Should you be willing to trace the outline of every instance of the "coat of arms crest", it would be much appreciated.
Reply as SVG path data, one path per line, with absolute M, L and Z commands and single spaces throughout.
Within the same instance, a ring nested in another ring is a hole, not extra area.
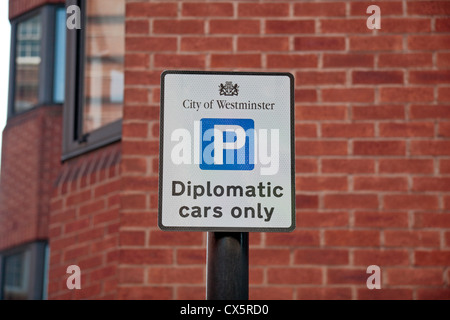
M 219 85 L 219 89 L 220 95 L 229 96 L 237 96 L 239 92 L 239 86 L 236 84 L 234 84 L 230 81 L 226 81 L 225 84 L 221 84 Z

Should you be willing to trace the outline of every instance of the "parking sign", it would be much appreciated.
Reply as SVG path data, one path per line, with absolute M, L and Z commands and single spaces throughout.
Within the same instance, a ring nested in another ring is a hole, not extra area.
M 158 223 L 161 230 L 210 231 L 222 231 L 245 232 L 253 231 L 276 232 L 291 231 L 295 228 L 294 133 L 294 77 L 288 73 L 214 72 L 186 71 L 165 71 L 161 77 L 160 157 L 159 190 L 159 208 Z

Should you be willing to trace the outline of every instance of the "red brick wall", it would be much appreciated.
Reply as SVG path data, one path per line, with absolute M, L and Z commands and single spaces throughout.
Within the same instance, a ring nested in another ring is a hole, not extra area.
M 49 232 L 51 255 L 50 259 L 48 295 L 49 299 L 112 299 L 117 298 L 117 268 L 119 241 L 119 210 L 120 172 L 120 143 L 112 145 L 74 159 L 65 162 L 59 176 L 55 179 L 53 193 L 51 201 L 51 214 L 49 226 Z M 68 290 L 66 283 L 68 276 L 67 267 L 71 265 L 78 265 L 81 270 L 81 290 Z
M 355 299 L 380 298 L 422 299 L 427 298 L 450 298 L 450 54 L 450 1 L 231 1 L 209 2 L 179 1 L 129 1 L 127 3 L 126 74 L 123 146 L 119 274 L 119 298 L 149 298 L 172 299 L 205 297 L 205 234 L 199 233 L 161 232 L 157 227 L 157 190 L 159 74 L 166 69 L 285 71 L 293 73 L 296 79 L 296 153 L 297 229 L 292 233 L 251 233 L 250 238 L 250 297 L 281 299 L 328 298 Z M 366 28 L 367 6 L 375 3 L 381 7 L 381 31 L 371 31 Z M 368 290 L 366 268 L 373 264 L 380 266 L 382 273 L 382 290 Z
M 42 106 L 15 117 L 9 120 L 3 132 L 2 155 L 2 165 L 0 189 L 0 250 L 31 241 L 48 238 L 48 224 L 52 186 L 49 182 L 54 180 L 59 172 L 61 148 L 61 106 Z

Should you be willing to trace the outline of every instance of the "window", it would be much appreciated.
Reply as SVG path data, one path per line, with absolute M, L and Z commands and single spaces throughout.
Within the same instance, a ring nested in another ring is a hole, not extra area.
M 43 104 L 63 103 L 64 91 L 65 35 L 65 11 L 63 7 L 48 5 L 26 14 L 11 22 L 12 29 L 11 64 L 8 116 L 13 116 Z M 64 14 L 63 20 L 60 13 Z
M 0 252 L 0 299 L 5 300 L 32 300 L 45 299 L 47 294 L 46 283 L 48 268 L 48 246 L 46 242 L 38 241 Z
M 77 4 L 81 10 L 81 29 L 67 30 L 68 51 L 67 60 L 68 70 L 66 75 L 67 87 L 64 112 L 63 160 L 119 140 L 121 136 L 121 123 L 123 107 L 124 79 L 125 27 L 125 0 L 110 1 L 106 0 L 81 0 L 79 1 L 71 1 L 68 5 Z

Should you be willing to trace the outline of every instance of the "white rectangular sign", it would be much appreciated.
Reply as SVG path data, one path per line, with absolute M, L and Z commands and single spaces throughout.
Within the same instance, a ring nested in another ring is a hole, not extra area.
M 294 108 L 294 77 L 288 73 L 212 72 L 188 71 L 165 71 L 161 77 L 160 159 L 159 188 L 159 210 L 158 225 L 163 230 L 218 231 L 247 232 L 252 231 L 276 232 L 291 231 L 295 229 Z

